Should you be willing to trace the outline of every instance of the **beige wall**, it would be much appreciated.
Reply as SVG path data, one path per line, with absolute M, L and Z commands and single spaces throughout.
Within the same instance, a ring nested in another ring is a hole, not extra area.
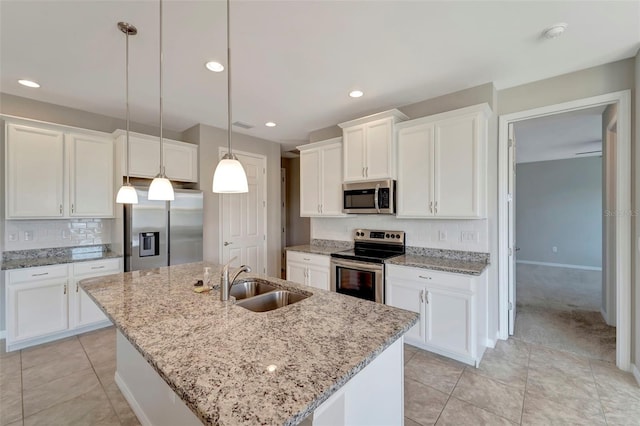
M 200 188 L 204 194 L 204 219 L 203 228 L 204 246 L 203 259 L 218 263 L 220 259 L 219 247 L 220 243 L 219 226 L 219 195 L 212 192 L 211 187 L 214 171 L 219 159 L 219 148 L 227 145 L 227 130 L 200 124 L 185 131 L 181 136 L 186 140 L 200 145 L 199 158 L 199 172 Z M 246 135 L 234 133 L 231 146 L 235 150 L 264 155 L 267 159 L 267 210 L 267 274 L 276 277 L 280 275 L 280 252 L 281 240 L 279 231 L 280 227 L 280 145 L 276 143 Z
M 286 172 L 286 246 L 290 246 L 306 244 L 310 243 L 310 222 L 308 217 L 300 217 L 300 157 L 296 158 L 282 158 L 282 166 Z
M 75 127 L 110 133 L 118 129 L 125 129 L 126 123 L 125 119 L 111 117 L 53 104 L 7 94 L 0 92 L 0 114 L 8 115 Z M 147 125 L 131 122 L 130 127 L 131 131 L 155 136 L 159 136 L 159 127 L 154 125 Z M 169 139 L 180 140 L 180 132 L 164 129 L 163 136 Z M 124 115 L 124 102 L 123 104 L 123 117 Z

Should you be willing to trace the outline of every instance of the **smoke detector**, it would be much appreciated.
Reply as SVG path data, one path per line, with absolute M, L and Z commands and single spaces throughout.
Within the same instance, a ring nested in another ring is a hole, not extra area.
M 553 39 L 558 37 L 564 33 L 568 26 L 568 24 L 564 23 L 557 23 L 545 29 L 542 33 L 542 37 L 548 39 Z

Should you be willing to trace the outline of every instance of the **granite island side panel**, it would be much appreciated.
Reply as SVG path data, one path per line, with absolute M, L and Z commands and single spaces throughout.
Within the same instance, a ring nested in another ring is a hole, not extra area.
M 220 273 L 220 264 L 195 263 L 84 280 L 79 284 L 109 317 L 116 326 L 164 380 L 205 424 L 235 425 L 240 424 L 297 424 L 307 416 L 417 322 L 418 314 L 257 274 L 243 275 L 264 278 L 293 291 L 313 293 L 311 297 L 289 306 L 269 312 L 255 313 L 228 302 L 220 302 L 218 291 L 200 294 L 193 292 L 193 282 L 202 278 L 203 266 L 210 266 L 215 277 Z M 268 365 L 277 365 L 276 372 L 267 372 Z

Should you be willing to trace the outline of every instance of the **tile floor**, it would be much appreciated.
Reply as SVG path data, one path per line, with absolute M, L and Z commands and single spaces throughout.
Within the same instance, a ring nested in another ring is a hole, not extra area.
M 478 369 L 405 345 L 405 424 L 409 426 L 424 425 L 570 425 L 640 425 L 640 388 L 630 374 L 619 371 L 611 364 L 532 344 L 515 339 L 499 342 L 496 348 L 487 351 Z M 0 352 L 0 425 L 135 425 L 139 423 L 113 380 L 115 369 L 115 329 L 109 328 L 8 354 Z

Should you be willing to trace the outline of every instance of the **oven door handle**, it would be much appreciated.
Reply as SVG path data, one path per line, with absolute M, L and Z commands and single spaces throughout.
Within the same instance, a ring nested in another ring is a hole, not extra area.
M 380 184 L 376 184 L 376 186 L 374 196 L 374 205 L 377 212 L 378 213 L 380 213 L 379 202 L 379 194 Z
M 372 272 L 377 272 L 382 270 L 383 268 L 382 264 L 371 264 L 364 262 L 354 262 L 343 260 L 331 259 L 332 268 L 334 266 L 345 267 L 353 269 L 358 269 L 363 271 Z

